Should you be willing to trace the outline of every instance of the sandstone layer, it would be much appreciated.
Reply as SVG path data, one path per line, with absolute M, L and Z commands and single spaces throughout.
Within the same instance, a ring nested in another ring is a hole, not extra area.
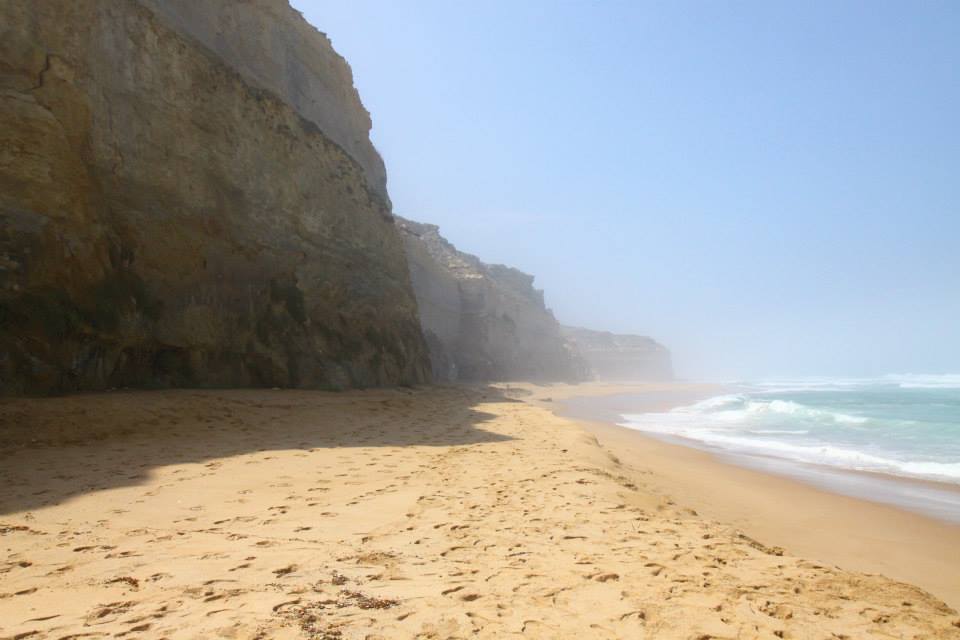
M 618 334 L 575 327 L 562 327 L 563 334 L 582 357 L 589 369 L 591 378 L 600 381 L 661 381 L 673 379 L 673 369 L 671 355 L 668 349 L 649 337 L 636 335 Z
M 413 287 L 417 300 L 422 328 L 428 345 L 434 377 L 437 381 L 554 380 L 574 381 L 586 378 L 579 356 L 564 339 L 553 313 L 545 306 L 543 292 L 533 287 L 534 277 L 507 266 L 485 264 L 475 256 L 459 251 L 440 234 L 437 226 L 415 222 L 397 217 L 398 225 L 404 237 Z
M 179 33 L 191 36 L 242 75 L 247 82 L 268 90 L 320 128 L 325 136 L 340 146 L 364 169 L 369 186 L 388 202 L 384 163 L 368 137 L 373 124 L 354 87 L 352 72 L 347 62 L 335 51 L 326 35 L 318 31 L 289 6 L 287 0 L 203 0 L 140 0 Z
M 367 136 L 370 118 L 359 102 L 346 62 L 285 1 L 9 0 L 0 9 L 0 393 L 40 393 L 128 386 L 247 386 L 342 387 L 421 382 L 429 378 L 429 361 L 419 326 L 402 243 L 391 216 L 382 165 Z

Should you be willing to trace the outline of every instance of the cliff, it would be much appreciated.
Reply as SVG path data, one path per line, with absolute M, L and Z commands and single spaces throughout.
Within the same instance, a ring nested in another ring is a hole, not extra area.
M 435 379 L 439 381 L 544 380 L 578 380 L 584 377 L 583 368 L 576 354 L 561 336 L 559 324 L 544 303 L 543 293 L 533 287 L 534 277 L 503 265 L 487 265 L 474 256 L 459 251 L 440 235 L 437 226 L 418 223 L 397 217 L 398 225 L 404 237 L 413 287 L 417 300 L 421 323 L 428 346 Z
M 429 378 L 429 362 L 419 325 L 402 242 L 391 215 L 382 162 L 368 140 L 369 118 L 353 87 L 350 69 L 329 43 L 282 0 L 44 0 L 10 0 L 0 4 L 0 392 L 8 394 L 100 389 L 116 386 L 281 386 L 333 388 L 420 382 Z
M 351 69 L 345 60 L 335 51 L 326 35 L 318 31 L 289 6 L 287 0 L 203 0 L 139 0 L 179 33 L 186 35 L 208 48 L 252 85 L 268 90 L 306 119 L 316 124 L 325 136 L 345 150 L 365 171 L 367 185 L 388 203 L 384 163 L 368 137 L 373 124 L 354 87 Z
M 669 380 L 673 379 L 673 370 L 671 356 L 669 350 L 649 337 L 634 335 L 621 335 L 575 327 L 563 327 L 562 332 L 565 337 L 582 357 L 588 366 L 592 378 L 602 381 L 638 381 Z

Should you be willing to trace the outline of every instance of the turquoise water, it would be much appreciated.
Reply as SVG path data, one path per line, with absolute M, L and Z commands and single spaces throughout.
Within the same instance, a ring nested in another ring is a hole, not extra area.
M 859 471 L 870 471 L 960 485 L 960 375 L 892 375 L 868 379 L 838 379 L 816 378 L 737 383 L 729 386 L 728 393 L 663 413 L 623 414 L 621 425 L 646 432 L 685 439 L 701 446 L 789 461 Z

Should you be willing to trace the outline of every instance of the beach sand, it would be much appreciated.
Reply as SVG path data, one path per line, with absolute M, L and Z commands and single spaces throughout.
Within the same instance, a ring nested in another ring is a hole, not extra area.
M 581 417 L 581 423 L 609 450 L 614 452 L 623 464 L 646 471 L 644 485 L 648 490 L 663 494 L 709 518 L 731 524 L 768 543 L 787 548 L 792 554 L 867 573 L 878 573 L 923 587 L 956 609 L 960 607 L 960 525 L 876 502 L 839 495 L 794 479 L 732 464 L 738 457 L 720 457 L 699 449 L 673 444 L 612 423 L 618 415 L 604 409 L 624 404 L 622 400 L 576 405 L 578 389 L 565 387 L 547 392 L 557 398 L 573 398 L 572 403 L 560 407 L 560 414 Z M 687 404 L 717 393 L 717 388 L 678 384 L 635 389 L 644 397 L 646 410 L 664 411 L 679 402 Z M 941 490 L 955 491 L 959 488 L 898 478 L 901 483 L 934 485 Z M 637 396 L 632 400 L 632 411 L 637 412 Z M 619 393 L 619 389 L 611 388 L 599 393 Z
M 334 393 L 299 391 L 177 391 L 131 392 L 0 402 L 0 638 L 578 638 L 960 638 L 960 615 L 916 586 L 832 566 L 748 533 L 735 518 L 717 522 L 694 483 L 683 485 L 652 466 L 653 451 L 611 455 L 583 426 L 549 411 L 561 396 L 612 392 L 612 387 L 501 385 L 491 387 L 381 390 Z

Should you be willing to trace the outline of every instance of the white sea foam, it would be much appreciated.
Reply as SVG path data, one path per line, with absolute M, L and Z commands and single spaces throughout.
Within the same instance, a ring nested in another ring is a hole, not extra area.
M 792 430 L 770 429 L 755 429 L 753 430 L 749 430 L 749 433 L 761 435 L 773 434 L 796 435 L 806 435 L 810 433 L 808 430 Z
M 866 423 L 869 418 L 809 407 L 789 400 L 753 400 L 742 394 L 731 394 L 711 398 L 687 407 L 675 408 L 671 413 L 679 414 L 708 415 L 714 420 L 729 422 L 745 422 L 760 414 L 779 414 L 823 421 L 830 421 L 852 425 Z
M 795 444 L 771 438 L 752 437 L 748 434 L 769 435 L 808 435 L 807 430 L 753 430 L 744 435 L 727 434 L 717 430 L 653 424 L 644 417 L 643 421 L 630 420 L 630 416 L 624 416 L 627 420 L 619 424 L 633 429 L 684 438 L 705 444 L 737 452 L 778 457 L 806 463 L 824 465 L 860 471 L 873 471 L 956 483 L 960 483 L 960 463 L 949 463 L 929 461 L 903 460 L 870 454 L 857 450 L 834 445 L 811 445 Z
M 679 407 L 672 410 L 675 413 L 703 413 L 712 411 L 716 411 L 728 408 L 741 406 L 746 400 L 746 396 L 738 394 L 731 394 L 712 397 L 692 405 L 684 407 Z
M 919 376 L 906 374 L 869 379 L 808 379 L 742 384 L 743 392 L 721 395 L 664 413 L 623 415 L 623 426 L 656 434 L 676 437 L 740 453 L 787 459 L 799 462 L 960 483 L 960 390 L 960 375 Z M 934 400 L 927 397 L 922 389 L 942 390 Z
M 845 378 L 815 377 L 774 380 L 758 382 L 739 382 L 738 385 L 751 387 L 756 393 L 771 394 L 810 391 L 842 391 L 862 387 L 893 386 L 905 389 L 960 389 L 960 374 L 889 374 L 881 377 Z
M 783 414 L 818 420 L 839 422 L 846 424 L 863 424 L 867 422 L 867 417 L 848 415 L 843 413 L 813 408 L 802 405 L 792 401 L 774 400 L 769 402 L 757 401 L 751 401 L 747 403 L 746 408 L 747 413 L 766 413 Z
M 840 391 L 883 383 L 882 379 L 872 378 L 838 378 L 817 377 L 811 378 L 784 379 L 751 383 L 740 383 L 753 389 L 755 393 L 772 394 L 813 391 Z
M 901 374 L 887 376 L 886 379 L 897 384 L 900 388 L 907 389 L 960 389 L 960 374 L 945 374 L 939 375 L 917 374 Z

